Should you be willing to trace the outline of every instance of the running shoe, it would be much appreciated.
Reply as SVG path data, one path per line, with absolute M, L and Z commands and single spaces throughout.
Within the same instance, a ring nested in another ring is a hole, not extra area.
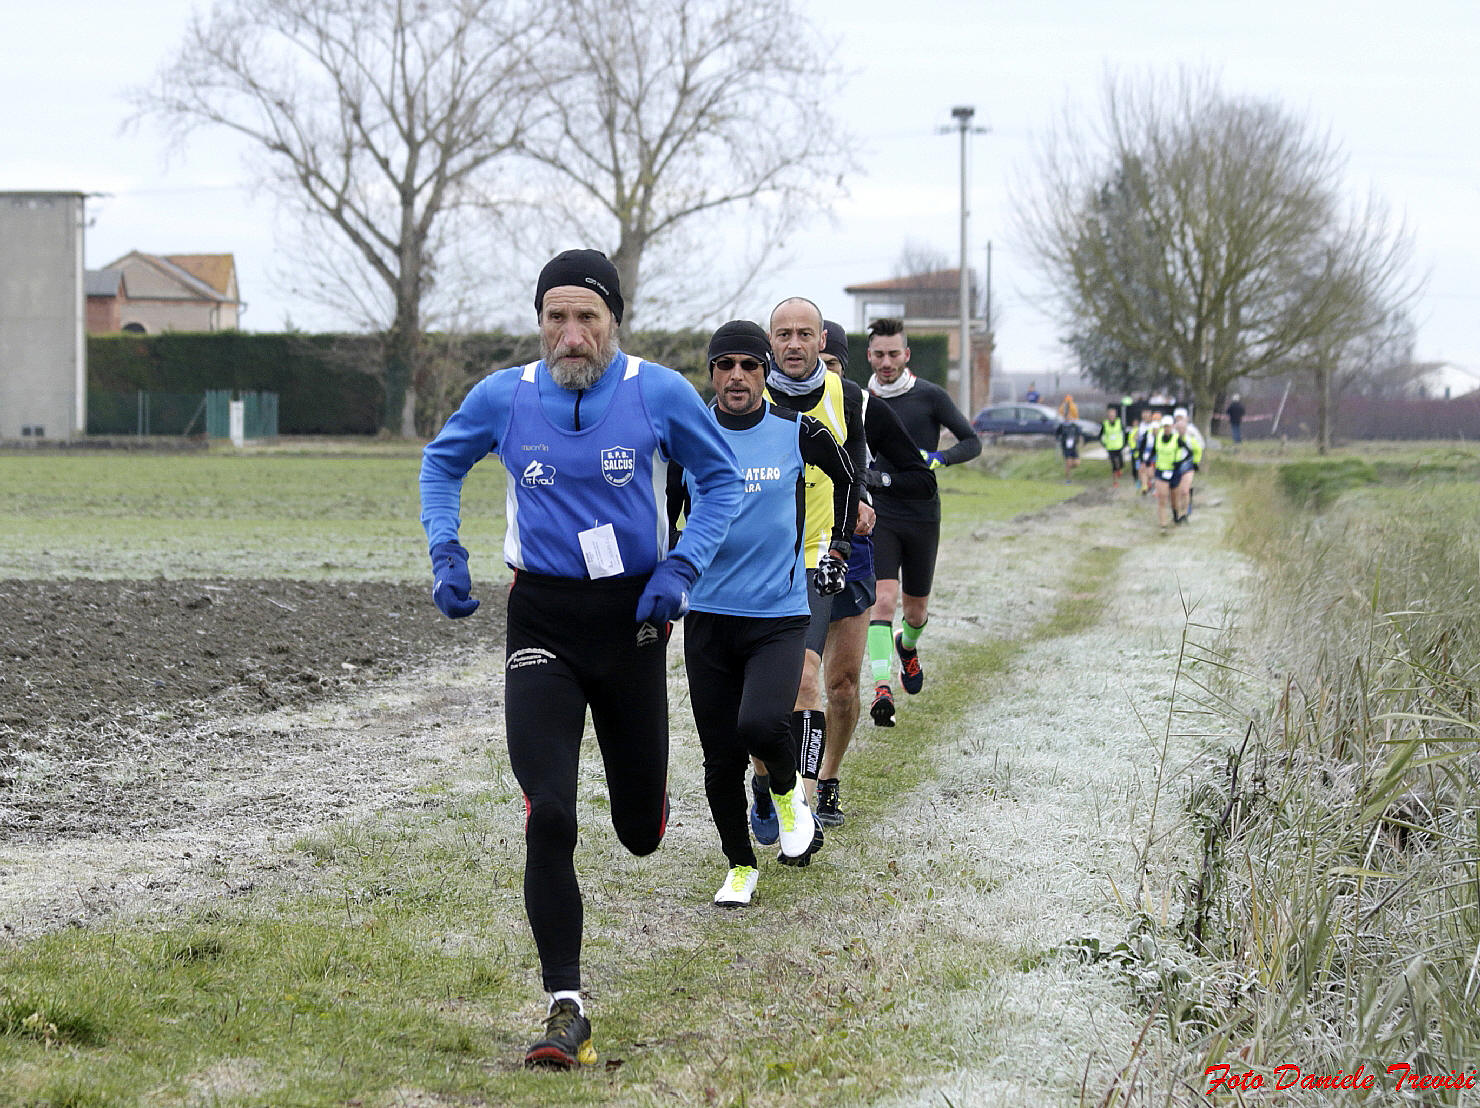
M 579 1005 L 573 999 L 561 998 L 554 1002 L 546 1019 L 544 1036 L 530 1046 L 525 1055 L 525 1066 L 568 1069 L 578 1065 L 592 1065 L 598 1060 L 591 1041 L 591 1023 L 581 1013 Z
M 751 784 L 753 796 L 753 803 L 750 808 L 749 817 L 752 831 L 756 840 L 763 845 L 775 844 L 778 838 L 780 825 L 776 810 L 768 786 L 769 778 L 753 774 Z
M 876 686 L 874 699 L 870 711 L 873 720 L 876 726 L 883 727 L 895 727 L 895 707 L 891 689 L 887 683 L 881 683 Z
M 737 866 L 730 869 L 725 881 L 715 894 L 714 903 L 719 906 L 729 908 L 749 906 L 757 883 L 758 871 L 754 866 Z
M 784 794 L 772 794 L 779 819 L 779 836 L 781 855 L 794 858 L 807 854 L 814 837 L 815 822 L 808 806 L 804 787 L 799 777 L 790 791 Z
M 901 662 L 901 683 L 906 693 L 913 695 L 921 691 L 924 679 L 923 670 L 919 662 L 917 649 L 905 649 L 902 644 L 902 632 L 897 632 L 894 639 L 897 654 Z
M 824 834 L 822 825 L 814 820 L 812 839 L 805 852 L 797 856 L 789 856 L 783 852 L 778 853 L 777 860 L 781 865 L 802 868 L 809 866 L 814 855 L 821 850 L 824 844 Z
M 818 780 L 816 799 L 817 803 L 814 818 L 824 826 L 841 826 L 844 821 L 844 814 L 839 805 L 839 781 L 836 779 Z

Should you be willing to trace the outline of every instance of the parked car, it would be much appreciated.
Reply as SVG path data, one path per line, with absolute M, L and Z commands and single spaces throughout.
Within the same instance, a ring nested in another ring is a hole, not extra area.
M 986 406 L 980 410 L 972 421 L 973 428 L 981 436 L 993 441 L 1004 435 L 1054 435 L 1062 420 L 1055 409 L 1047 405 L 1022 402 L 1005 402 Z M 1086 441 L 1097 441 L 1099 436 L 1099 423 L 1081 418 L 1074 420 Z

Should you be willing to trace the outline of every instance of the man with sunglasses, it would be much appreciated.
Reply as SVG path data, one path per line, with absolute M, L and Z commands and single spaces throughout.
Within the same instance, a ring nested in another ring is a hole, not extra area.
M 745 491 L 739 511 L 707 570 L 694 585 L 684 629 L 684 649 L 691 704 L 703 751 L 706 796 L 730 868 L 713 901 L 723 907 L 749 906 L 757 883 L 757 862 L 746 824 L 746 757 L 759 760 L 767 773 L 771 803 L 778 813 L 779 863 L 804 866 L 821 845 L 798 773 L 789 720 L 801 675 L 810 610 L 805 551 L 805 468 L 815 466 L 828 477 L 832 491 L 828 550 L 821 557 L 811 586 L 826 598 L 842 590 L 854 516 L 848 497 L 855 477 L 849 459 L 824 425 L 805 415 L 778 408 L 763 397 L 769 340 L 763 329 L 747 321 L 731 321 L 715 331 L 708 348 L 711 379 L 716 395 L 710 410 L 738 460 Z M 668 475 L 669 520 L 676 526 L 693 486 L 677 463 L 670 463 Z
M 526 1065 L 565 1068 L 596 1061 L 581 990 L 582 900 L 574 863 L 580 747 L 588 708 L 604 763 L 611 821 L 622 846 L 639 856 L 654 852 L 666 830 L 668 743 L 666 642 L 671 621 L 682 615 L 695 580 L 709 565 L 740 505 L 743 489 L 733 453 L 693 388 L 675 371 L 622 353 L 616 343 L 624 307 L 615 266 L 596 250 L 571 250 L 552 259 L 541 272 L 534 297 L 543 353 L 539 361 L 491 374 L 477 383 L 424 452 L 420 480 L 422 511 L 434 572 L 433 600 L 449 619 L 470 616 L 480 604 L 472 597 L 467 551 L 458 543 L 461 485 L 479 460 L 496 453 L 507 470 L 508 514 L 503 559 L 515 572 L 507 598 L 505 724 L 510 766 L 526 797 L 524 899 L 550 1001 L 544 1034 L 525 1052 Z M 672 551 L 653 468 L 658 456 L 680 461 L 689 475 L 692 493 L 688 527 Z

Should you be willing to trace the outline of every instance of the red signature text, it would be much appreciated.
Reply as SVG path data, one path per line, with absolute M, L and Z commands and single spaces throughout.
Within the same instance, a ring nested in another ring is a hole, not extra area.
M 1227 1091 L 1253 1091 L 1268 1087 L 1274 1091 L 1294 1089 L 1309 1090 L 1345 1089 L 1366 1091 L 1376 1086 L 1376 1074 L 1365 1072 L 1365 1063 L 1350 1073 L 1342 1071 L 1333 1074 L 1303 1073 L 1299 1065 L 1285 1064 L 1275 1067 L 1267 1080 L 1264 1074 L 1249 1070 L 1241 1073 L 1235 1072 L 1226 1063 L 1207 1067 L 1204 1075 L 1210 1082 L 1207 1091 L 1210 1095 L 1220 1089 Z M 1394 1091 L 1402 1091 L 1406 1085 L 1410 1090 L 1429 1089 L 1474 1089 L 1480 1076 L 1474 1071 L 1435 1075 L 1414 1074 L 1409 1063 L 1397 1063 L 1386 1068 L 1386 1073 L 1395 1080 Z

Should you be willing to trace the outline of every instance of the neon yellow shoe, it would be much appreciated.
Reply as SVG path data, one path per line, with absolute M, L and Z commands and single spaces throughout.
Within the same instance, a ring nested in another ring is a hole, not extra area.
M 758 875 L 757 868 L 750 866 L 737 866 L 730 869 L 725 881 L 714 896 L 714 903 L 719 906 L 729 908 L 749 906 L 757 883 Z
M 816 829 L 816 825 L 807 803 L 805 792 L 800 779 L 796 780 L 792 790 L 785 794 L 772 793 L 780 822 L 779 836 L 781 856 L 789 858 L 798 858 L 810 854 Z

